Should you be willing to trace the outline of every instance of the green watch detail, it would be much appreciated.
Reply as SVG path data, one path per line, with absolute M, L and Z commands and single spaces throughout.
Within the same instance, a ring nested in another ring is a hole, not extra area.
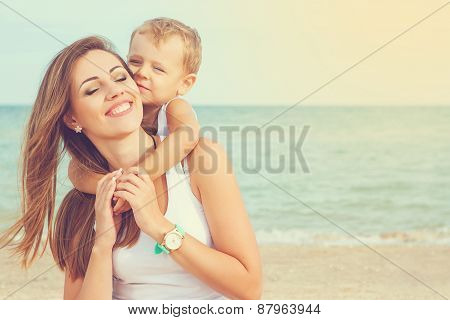
M 167 254 L 171 253 L 170 252 L 164 245 L 157 243 L 156 243 L 154 248 L 154 252 L 155 254 L 159 254 L 163 252 Z M 180 225 L 175 224 L 175 227 L 178 232 L 184 237 L 185 236 L 185 232 Z
M 184 236 L 185 236 L 185 232 L 180 225 L 175 224 L 175 226 L 180 233 Z
M 161 254 L 159 253 L 163 252 L 167 254 L 169 253 L 168 249 L 164 248 L 166 247 L 158 243 L 155 244 L 154 253 L 157 254 Z

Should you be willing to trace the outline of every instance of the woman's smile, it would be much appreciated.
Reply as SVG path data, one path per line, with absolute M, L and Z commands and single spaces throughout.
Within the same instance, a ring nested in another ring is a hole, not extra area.
M 107 117 L 120 117 L 125 115 L 129 113 L 133 110 L 134 106 L 133 102 L 129 101 L 118 104 L 117 104 L 109 110 L 106 114 Z

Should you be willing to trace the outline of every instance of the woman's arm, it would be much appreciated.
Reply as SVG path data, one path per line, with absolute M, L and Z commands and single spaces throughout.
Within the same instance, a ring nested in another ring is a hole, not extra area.
M 238 186 L 225 152 L 219 145 L 204 139 L 200 139 L 199 143 L 190 156 L 190 161 L 191 184 L 194 191 L 198 190 L 205 213 L 214 245 L 214 249 L 199 241 L 187 233 L 180 248 L 170 253 L 171 257 L 186 270 L 217 291 L 233 299 L 260 299 L 262 292 L 262 273 L 259 252 L 255 237 L 239 191 Z M 162 214 L 155 198 L 155 189 L 149 175 L 143 175 L 139 178 L 139 168 L 133 168 L 134 172 L 121 177 L 117 186 L 119 191 L 113 193 L 118 197 L 122 197 L 128 201 L 133 209 L 135 220 L 140 229 L 159 243 L 163 241 L 164 234 L 174 228 L 174 224 Z
M 65 300 L 73 300 L 71 299 L 80 300 L 86 299 L 93 300 L 107 300 L 112 298 L 112 252 L 111 248 L 104 248 L 94 245 L 91 254 L 87 270 L 84 278 L 80 278 L 75 280 L 71 279 L 69 272 L 66 270 L 65 274 L 64 297 Z
M 116 242 L 122 219 L 121 215 L 113 215 L 111 203 L 112 198 L 116 185 L 116 179 L 122 174 L 119 169 L 106 175 L 98 182 L 96 190 L 95 209 L 96 233 L 95 241 L 92 248 L 87 269 L 84 275 L 84 279 L 71 279 L 68 271 L 66 267 L 64 295 L 64 299 L 112 299 L 112 251 L 113 247 Z
M 179 250 L 173 252 L 173 258 L 192 273 L 218 291 L 230 297 L 240 299 L 260 299 L 262 292 L 262 273 L 259 252 L 255 237 L 231 165 L 223 148 L 218 144 L 202 138 L 200 144 L 195 150 L 189 162 L 191 174 L 191 184 L 198 189 L 205 212 L 215 249 L 210 248 L 197 240 L 188 236 L 186 241 Z
M 262 272 L 259 252 L 255 236 L 241 197 L 238 185 L 225 152 L 218 144 L 201 138 L 199 143 L 192 153 L 189 165 L 191 173 L 191 183 L 193 188 L 198 188 L 215 248 L 210 248 L 187 233 L 182 245 L 179 249 L 169 255 L 185 269 L 216 290 L 233 299 L 260 299 L 262 292 Z M 174 227 L 163 215 L 161 220 L 155 232 L 151 231 L 157 241 L 161 243 L 164 233 Z

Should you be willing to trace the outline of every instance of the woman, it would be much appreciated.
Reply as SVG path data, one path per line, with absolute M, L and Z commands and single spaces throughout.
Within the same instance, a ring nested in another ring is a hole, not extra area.
M 140 127 L 143 113 L 138 89 L 125 62 L 111 50 L 107 42 L 95 36 L 77 41 L 61 51 L 51 63 L 44 77 L 28 123 L 23 150 L 22 187 L 22 217 L 1 238 L 2 247 L 12 242 L 15 236 L 24 228 L 24 235 L 13 247 L 14 251 L 23 256 L 23 265 L 28 266 L 35 260 L 39 249 L 46 216 L 48 233 L 43 252 L 49 240 L 54 259 L 65 273 L 64 299 L 71 299 L 233 299 L 259 299 L 262 291 L 260 258 L 255 238 L 225 153 L 221 147 L 207 140 L 202 140 L 185 161 L 152 183 L 147 175 L 140 173 L 134 166 L 148 149 L 154 148 L 161 140 L 148 134 Z M 67 194 L 60 207 L 53 228 L 57 169 L 62 153 L 66 149 L 85 169 L 107 175 L 98 183 L 96 197 L 73 189 Z M 153 254 L 154 244 L 162 242 L 165 234 L 174 229 L 175 224 L 184 226 L 185 232 L 181 246 L 168 254 Z M 127 200 L 133 210 L 119 215 L 113 215 L 111 203 L 114 195 Z M 110 117 L 108 111 L 112 108 L 126 103 L 132 106 L 122 117 Z M 118 179 L 117 168 L 131 168 Z M 89 84 L 94 82 L 97 91 L 94 96 Z M 83 134 L 79 133 L 78 123 L 83 123 Z

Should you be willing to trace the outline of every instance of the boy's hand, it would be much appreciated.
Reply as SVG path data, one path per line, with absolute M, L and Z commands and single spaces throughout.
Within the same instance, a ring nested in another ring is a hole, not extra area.
M 155 239 L 159 236 L 158 231 L 158 225 L 161 221 L 160 219 L 163 215 L 158 205 L 156 193 L 154 185 L 148 174 L 135 167 L 129 169 L 129 173 L 122 175 L 117 181 L 117 189 L 113 194 L 119 198 L 123 198 L 129 202 L 133 210 L 133 213 L 136 223 L 141 230 L 150 236 Z
M 114 197 L 113 200 L 116 201 L 117 201 L 113 209 L 115 215 L 121 214 L 131 209 L 131 207 L 127 201 L 121 198 Z
M 117 201 L 114 206 L 113 211 L 115 215 L 121 214 L 131 209 L 129 202 L 122 198 L 115 196 L 113 198 L 114 201 Z M 133 167 L 124 171 L 124 174 L 132 173 L 137 171 L 138 172 L 145 173 L 145 171 L 140 170 L 135 167 Z M 117 181 L 118 184 L 120 181 L 120 177 Z

